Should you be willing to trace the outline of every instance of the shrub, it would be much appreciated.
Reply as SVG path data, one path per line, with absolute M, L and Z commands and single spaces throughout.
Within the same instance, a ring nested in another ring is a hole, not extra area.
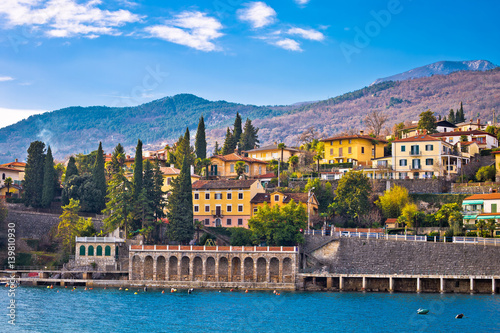
M 439 232 L 437 231 L 432 231 L 429 235 L 429 236 L 434 237 L 435 236 L 439 236 Z
M 477 237 L 477 233 L 474 231 L 470 231 L 466 233 L 466 236 L 469 237 Z

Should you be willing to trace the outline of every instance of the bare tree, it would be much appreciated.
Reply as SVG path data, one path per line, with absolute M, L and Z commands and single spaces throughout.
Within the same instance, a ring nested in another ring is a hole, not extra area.
M 367 128 L 370 131 L 377 137 L 379 136 L 383 126 L 388 121 L 389 117 L 381 111 L 380 110 L 376 110 L 371 112 L 365 117 L 364 121 Z
M 301 145 L 305 145 L 310 144 L 313 140 L 318 139 L 319 139 L 319 132 L 315 130 L 314 126 L 309 126 L 306 130 L 299 134 L 297 139 Z
M 338 134 L 341 136 L 346 136 L 355 135 L 359 134 L 360 131 L 356 128 L 352 128 L 351 126 L 351 128 L 344 130 Z

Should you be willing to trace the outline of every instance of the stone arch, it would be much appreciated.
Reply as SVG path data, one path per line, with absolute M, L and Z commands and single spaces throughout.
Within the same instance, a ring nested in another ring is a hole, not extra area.
M 291 283 L 293 282 L 292 277 L 293 279 L 292 261 L 291 258 L 288 257 L 283 259 L 283 269 L 282 267 L 283 281 L 285 283 Z
M 105 247 L 105 256 L 111 256 L 111 248 L 109 245 Z
M 215 259 L 212 257 L 208 257 L 206 260 L 206 277 L 207 281 L 215 281 Z
M 181 260 L 181 270 L 180 272 L 181 280 L 186 281 L 184 280 L 189 280 L 190 269 L 189 264 L 190 266 L 190 258 L 186 256 L 183 256 Z
M 141 269 L 142 263 L 141 259 L 138 255 L 134 255 L 132 259 L 132 280 L 140 280 L 141 278 Z
M 144 280 L 153 280 L 153 258 L 150 256 L 146 256 L 145 260 L 144 261 Z
M 220 257 L 219 260 L 219 265 L 218 269 L 219 281 L 222 281 L 227 282 L 228 280 L 229 269 L 229 265 L 227 257 Z
M 270 281 L 271 282 L 278 283 L 280 282 L 279 263 L 279 259 L 275 257 L 272 257 L 269 263 Z
M 165 274 L 166 272 L 166 260 L 164 256 L 160 256 L 157 258 L 156 271 L 157 280 L 165 280 L 166 278 Z
M 238 257 L 233 257 L 231 262 L 232 270 L 232 274 L 231 274 L 233 283 L 234 282 L 237 282 L 241 281 L 241 259 Z
M 266 282 L 267 264 L 266 259 L 262 257 L 259 257 L 257 261 L 257 282 Z
M 85 256 L 85 254 L 86 250 L 84 245 L 81 245 L 79 249 L 79 255 L 81 256 Z
M 254 280 L 254 262 L 252 258 L 250 257 L 246 257 L 244 260 L 244 282 L 253 282 Z
M 101 256 L 103 255 L 102 246 L 100 245 L 99 244 L 96 248 L 96 256 Z
M 169 280 L 173 281 L 177 281 L 178 279 L 178 258 L 175 256 L 170 256 L 169 261 Z
M 194 280 L 197 281 L 202 281 L 203 279 L 203 262 L 201 258 L 202 257 L 196 256 L 193 260 L 193 270 Z
M 94 256 L 94 246 L 92 245 L 91 244 L 88 248 L 88 256 Z

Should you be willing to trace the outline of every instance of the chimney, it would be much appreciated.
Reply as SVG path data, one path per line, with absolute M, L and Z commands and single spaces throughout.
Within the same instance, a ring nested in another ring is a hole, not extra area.
M 237 148 L 234 150 L 234 154 L 239 155 L 238 153 L 238 149 Z
M 16 157 L 15 162 L 18 162 L 18 159 Z
M 478 117 L 477 121 L 477 125 L 480 125 L 480 119 Z
M 364 131 L 362 130 L 360 130 L 360 135 L 363 135 L 364 133 Z
M 194 166 L 192 165 L 190 165 L 190 174 L 193 175 L 194 175 Z
M 170 164 L 170 167 L 173 168 L 174 168 L 174 164 Z

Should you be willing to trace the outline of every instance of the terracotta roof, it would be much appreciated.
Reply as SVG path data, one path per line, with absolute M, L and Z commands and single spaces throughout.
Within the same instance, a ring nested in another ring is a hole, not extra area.
M 421 134 L 416 136 L 403 139 L 394 140 L 393 142 L 408 142 L 427 141 L 443 141 L 430 135 L 425 134 Z
M 193 189 L 225 189 L 244 188 L 248 188 L 254 183 L 260 181 L 253 179 L 247 180 L 199 180 L 193 183 L 192 186 Z
M 358 139 L 375 140 L 380 142 L 381 143 L 386 143 L 389 141 L 382 139 L 374 138 L 368 135 L 347 135 L 345 136 L 339 136 L 322 139 L 320 141 L 324 142 L 329 141 L 339 140 L 352 139 Z
M 279 149 L 277 144 L 275 145 L 270 145 L 257 148 L 250 150 L 244 151 L 247 153 L 262 151 L 269 150 L 281 150 L 280 147 Z M 296 148 L 292 147 L 285 147 L 284 150 L 298 152 L 302 152 L 302 151 Z
M 1 164 L 0 167 L 26 167 L 26 163 L 22 162 L 9 162 L 11 163 Z
M 225 155 L 224 156 L 216 155 L 212 156 L 211 159 L 216 158 L 220 159 L 220 160 L 229 162 L 232 161 L 242 161 L 252 163 L 257 163 L 266 164 L 268 163 L 261 160 L 248 157 L 241 156 L 234 153 L 231 154 Z
M 500 154 L 500 150 L 496 151 L 492 151 L 491 154 Z
M 268 173 L 254 177 L 259 179 L 266 178 L 275 178 L 276 176 L 274 172 L 270 172 L 272 173 Z
M 470 131 L 459 131 L 447 132 L 431 134 L 431 136 L 438 137 L 454 136 L 469 135 L 489 135 L 496 138 L 493 134 L 492 136 L 491 134 L 484 131 L 478 130 L 472 130 Z
M 500 215 L 500 213 L 480 213 L 482 214 L 478 214 L 478 216 L 489 216 Z
M 3 170 L 17 172 L 23 172 L 25 171 L 17 168 L 9 167 L 0 166 L 0 170 Z
M 500 199 L 500 193 L 489 193 L 487 194 L 476 194 L 466 198 L 463 200 L 493 200 Z
M 478 142 L 472 141 L 467 141 L 463 142 L 460 142 L 461 145 L 464 146 L 470 145 L 474 143 L 478 144 L 476 143 Z
M 387 218 L 385 223 L 395 223 L 397 222 L 397 218 Z
M 288 203 L 293 199 L 296 203 L 300 202 L 303 203 L 307 203 L 308 194 L 306 193 L 289 193 L 275 192 L 271 194 L 269 193 L 258 193 L 251 199 L 251 203 L 265 203 L 263 202 L 271 203 L 271 196 L 275 194 L 280 194 L 284 196 L 285 197 L 283 203 Z
M 165 175 L 179 175 L 181 170 L 173 167 L 160 167 L 160 171 Z M 196 174 L 194 174 L 190 176 L 193 177 L 200 178 L 202 177 Z
M 155 156 L 151 156 L 147 157 L 143 156 L 143 160 L 149 160 L 154 161 L 158 158 Z M 135 160 L 135 156 L 134 158 L 130 157 L 131 158 L 127 158 L 126 157 L 125 162 L 134 162 Z

